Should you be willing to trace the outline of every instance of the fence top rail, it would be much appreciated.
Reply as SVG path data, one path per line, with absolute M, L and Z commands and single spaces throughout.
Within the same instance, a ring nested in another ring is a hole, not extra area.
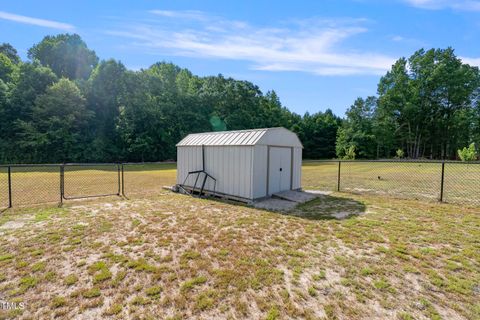
M 164 164 L 175 164 L 178 162 L 174 161 L 164 161 L 160 162 L 160 161 L 158 162 L 126 162 L 121 164 L 126 165 L 147 165 Z
M 93 166 L 106 166 L 129 165 L 145 165 L 168 164 L 175 164 L 176 162 L 171 161 L 169 162 L 126 162 L 104 163 L 64 163 L 50 164 L 52 163 L 46 164 L 0 164 L 0 168 L 5 168 L 12 167 L 10 168 L 21 167 L 50 167 L 73 166 L 86 166 L 84 167 Z
M 93 166 L 107 166 L 114 165 L 116 166 L 122 163 L 81 163 L 83 164 L 77 163 L 66 163 L 64 164 L 18 164 L 4 165 L 0 165 L 0 167 L 9 167 L 13 168 L 26 167 L 52 167 L 73 166 L 86 166 L 84 167 Z
M 466 161 L 444 160 L 414 160 L 410 159 L 404 160 L 396 159 L 366 160 L 361 159 L 359 160 L 345 160 L 333 159 L 329 160 L 327 159 L 313 160 L 305 159 L 304 161 L 308 162 L 312 162 L 339 163 L 337 162 L 352 163 L 433 163 L 440 164 L 444 163 L 449 164 L 480 164 L 480 161 Z M 12 167 L 10 168 L 21 167 L 50 167 L 73 166 L 85 167 L 94 166 L 115 166 L 122 165 L 126 166 L 131 165 L 150 165 L 171 164 L 175 164 L 175 161 L 166 161 L 164 162 L 123 162 L 101 163 L 69 163 L 47 164 L 0 164 L 0 168 L 5 168 Z
M 83 166 L 87 167 L 92 166 L 117 166 L 123 164 L 121 163 L 65 163 L 63 164 L 59 164 L 62 166 Z
M 325 159 L 319 160 L 311 160 L 305 159 L 302 161 L 309 162 L 316 162 L 337 163 L 339 162 L 346 163 L 350 162 L 355 163 L 433 163 L 440 164 L 444 163 L 449 164 L 480 164 L 480 161 L 467 161 L 445 160 L 414 160 L 410 159 L 406 160 L 395 159 L 389 160 L 390 159 L 372 160 L 343 160 L 335 159 L 329 160 Z
M 62 165 L 60 164 L 2 164 L 1 163 L 0 168 L 5 168 L 12 167 L 10 168 L 21 167 L 58 167 Z

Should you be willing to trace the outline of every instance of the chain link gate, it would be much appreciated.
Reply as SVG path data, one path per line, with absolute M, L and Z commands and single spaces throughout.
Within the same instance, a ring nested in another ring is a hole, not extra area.
M 120 196 L 123 194 L 122 190 L 123 180 L 123 165 L 116 163 L 102 163 L 100 164 L 68 164 L 60 165 L 60 195 L 61 201 L 99 197 L 114 196 Z

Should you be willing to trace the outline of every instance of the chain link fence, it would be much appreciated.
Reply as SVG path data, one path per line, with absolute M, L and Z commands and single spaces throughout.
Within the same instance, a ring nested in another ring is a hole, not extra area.
M 338 178 L 338 161 L 325 161 L 304 161 L 302 167 L 302 188 L 305 190 L 314 189 L 319 190 L 330 191 L 337 190 Z
M 369 193 L 404 198 L 410 198 L 424 200 L 435 200 L 454 203 L 480 205 L 480 162 L 420 161 L 356 160 L 354 161 L 305 161 L 303 165 L 303 188 L 330 191 L 342 191 L 356 193 Z
M 162 185 L 175 185 L 176 177 L 176 167 L 174 163 L 152 163 L 144 164 L 122 163 L 102 163 L 98 164 L 57 164 L 35 165 L 0 165 L 0 209 L 46 203 L 63 203 L 63 201 L 96 197 L 117 196 L 134 197 L 157 193 L 162 190 Z
M 0 167 L 0 209 L 9 207 L 9 197 L 8 178 L 8 168 L 6 167 Z
M 162 186 L 170 185 L 170 186 L 176 183 L 176 163 L 146 163 L 135 164 L 129 163 L 123 165 L 124 182 L 123 187 L 124 194 L 134 197 L 137 196 L 157 193 Z
M 445 163 L 444 191 L 443 198 L 446 202 L 459 203 L 467 203 L 480 204 L 480 163 Z
M 63 184 L 63 193 L 64 199 L 68 200 L 95 197 L 121 195 L 121 176 L 122 164 L 74 164 L 63 166 Z
M 59 166 L 50 165 L 42 166 L 10 166 L 11 195 L 10 199 L 12 206 L 21 205 L 28 205 L 46 202 L 58 202 L 60 199 L 59 188 L 60 190 Z
M 372 192 L 392 196 L 434 200 L 439 198 L 441 175 L 441 163 L 384 162 L 345 162 L 341 164 L 341 190 L 356 192 Z
M 426 200 L 436 200 L 454 203 L 480 205 L 480 162 L 398 161 L 340 161 L 331 160 L 327 161 L 304 161 L 302 169 L 302 189 L 379 194 L 388 196 Z M 61 203 L 66 200 L 105 196 L 142 197 L 160 192 L 163 185 L 172 185 L 176 183 L 176 163 L 115 163 L 107 164 L 96 164 L 30 165 L 0 165 L 0 210 L 13 206 L 22 206 L 45 203 Z

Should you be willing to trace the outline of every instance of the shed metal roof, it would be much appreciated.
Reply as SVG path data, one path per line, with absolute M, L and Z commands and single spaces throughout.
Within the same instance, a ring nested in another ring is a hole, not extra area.
M 301 144 L 295 134 L 282 127 L 275 128 L 270 128 L 254 129 L 230 131 L 210 132 L 190 134 L 180 141 L 176 146 L 199 146 L 203 145 L 208 146 L 252 146 L 258 144 L 262 144 L 261 139 L 269 133 L 278 130 L 287 131 L 294 135 L 296 140 L 301 148 Z
M 248 146 L 251 145 L 255 145 L 262 136 L 266 133 L 268 129 L 252 129 L 250 130 L 227 131 L 215 132 L 210 132 L 202 133 L 190 134 L 180 141 L 176 146 L 197 146 L 206 145 L 210 146 L 229 145 L 244 145 Z

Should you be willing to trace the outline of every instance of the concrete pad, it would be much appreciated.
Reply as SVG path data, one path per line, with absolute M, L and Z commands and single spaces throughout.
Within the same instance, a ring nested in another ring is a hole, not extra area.
M 292 209 L 299 203 L 292 201 L 285 200 L 281 199 L 269 198 L 252 204 L 256 208 L 269 210 L 278 211 L 287 211 Z
M 313 190 L 304 190 L 304 192 L 316 195 L 329 195 L 333 193 L 332 191 Z
M 300 191 L 288 190 L 289 191 L 285 191 L 273 194 L 273 196 L 272 197 L 286 200 L 298 203 L 304 203 L 311 200 L 316 199 L 317 195 L 310 193 Z

